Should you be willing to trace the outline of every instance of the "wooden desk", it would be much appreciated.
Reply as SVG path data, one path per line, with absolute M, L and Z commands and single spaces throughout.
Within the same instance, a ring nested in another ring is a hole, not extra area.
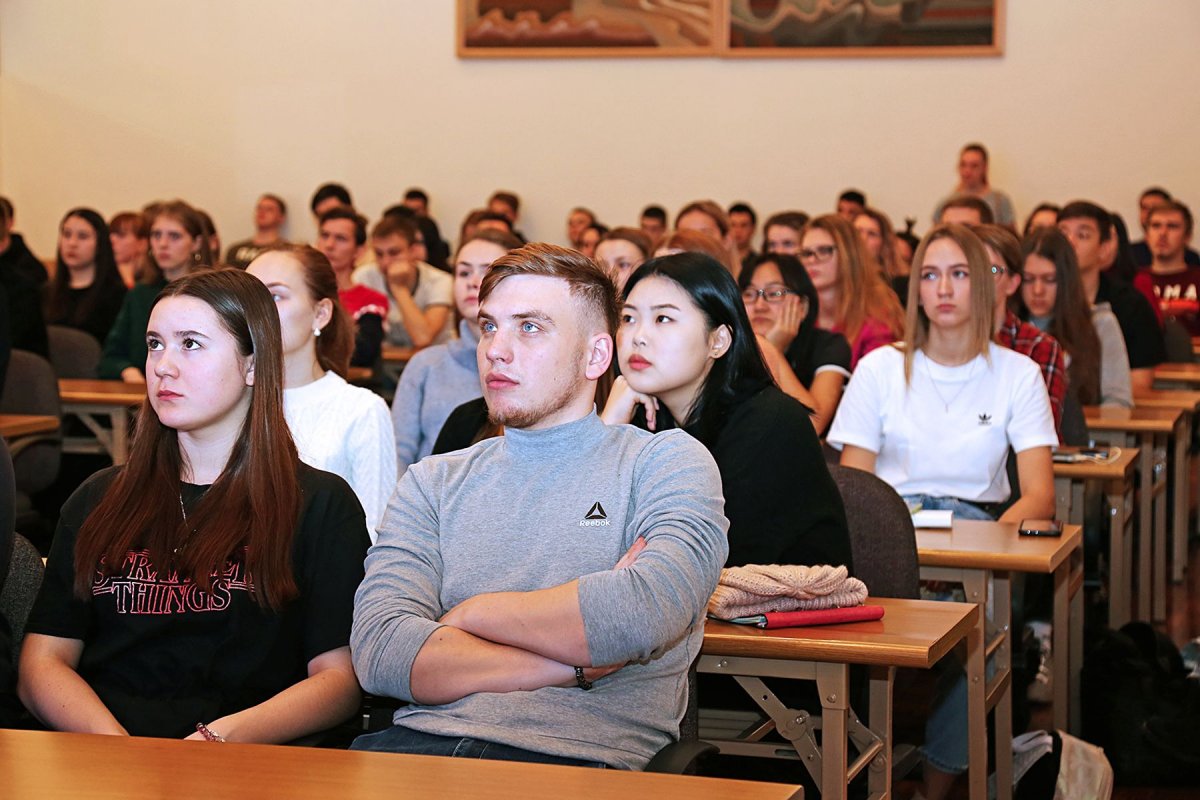
M 1110 448 L 1108 460 L 1070 463 L 1054 463 L 1056 499 L 1056 517 L 1065 522 L 1082 525 L 1084 521 L 1084 510 L 1096 489 L 1102 493 L 1110 515 L 1108 563 L 1108 614 L 1110 627 L 1118 628 L 1129 621 L 1131 612 L 1133 547 L 1134 474 L 1140 451 L 1136 448 Z M 1081 447 L 1058 447 L 1055 452 L 1078 452 Z
M 929 668 L 964 639 L 983 670 L 983 653 L 978 608 L 969 604 L 873 598 L 866 603 L 885 607 L 882 620 L 841 625 L 769 630 L 708 620 L 698 670 L 703 673 L 731 675 L 764 712 L 767 720 L 728 738 L 717 739 L 705 733 L 702 738 L 719 746 L 724 753 L 777 757 L 782 746 L 761 741 L 773 729 L 787 740 L 819 786 L 824 800 L 845 799 L 849 782 L 867 767 L 870 798 L 891 797 L 891 715 L 894 678 L 896 667 Z M 762 681 L 762 677 L 816 680 L 822 705 L 820 746 L 812 734 L 818 723 L 804 710 L 787 708 Z M 870 665 L 870 721 L 865 726 L 849 708 L 849 665 Z M 978 748 L 982 761 L 971 761 L 972 800 L 986 798 L 986 748 Z M 848 764 L 847 739 L 859 754 L 853 764 Z
M 1011 741 L 1011 704 L 1007 671 L 1010 667 L 1011 587 L 1010 572 L 1052 574 L 1054 591 L 1052 630 L 1052 645 L 1055 657 L 1053 683 L 1053 717 L 1055 727 L 1073 732 L 1080 730 L 1079 675 L 1082 659 L 1083 609 L 1082 580 L 1082 529 L 1077 525 L 1065 525 L 1062 537 L 1021 537 L 1017 532 L 1017 523 L 985 522 L 956 519 L 951 529 L 917 529 L 916 538 L 922 579 L 962 582 L 968 600 L 987 605 L 989 577 L 995 587 L 991 620 L 1000 635 L 987 645 L 989 654 L 996 652 L 996 675 L 988 686 L 989 707 L 993 693 L 1001 694 L 997 715 L 997 741 L 1006 744 Z M 1011 760 L 1007 765 L 1011 779 Z
M 59 428 L 60 422 L 58 418 L 51 416 L 16 414 L 0 414 L 0 436 L 7 439 L 53 432 Z
M 1200 363 L 1165 363 L 1157 365 L 1154 369 L 1154 378 L 1156 387 L 1167 389 L 1195 389 L 1200 388 Z
M 225 797 L 288 798 L 292 800 L 363 800 L 527 798 L 550 800 L 580 797 L 626 800 L 648 796 L 673 800 L 765 800 L 802 799 L 802 788 L 768 783 L 509 762 L 292 747 L 179 741 L 175 740 L 9 730 L 0 730 L 0 767 L 5 797 L 21 800 L 28 798 L 88 797 L 97 800 L 148 800 L 166 797 L 202 800 Z
M 1184 414 L 1180 410 L 1167 408 L 1138 408 L 1130 409 L 1088 406 L 1083 409 L 1090 434 L 1098 441 L 1111 446 L 1128 447 L 1137 446 L 1140 450 L 1139 465 L 1137 575 L 1137 616 L 1141 619 L 1164 620 L 1166 608 L 1166 554 L 1167 528 L 1165 499 L 1161 496 L 1167 491 L 1167 476 L 1168 452 L 1173 452 L 1175 465 L 1186 465 L 1186 450 L 1189 443 L 1183 438 Z
M 67 437 L 64 441 L 64 452 L 81 453 L 109 453 L 115 465 L 124 463 L 128 456 L 129 414 L 130 409 L 141 404 L 146 397 L 146 385 L 119 381 L 79 379 L 59 379 L 60 398 L 64 415 L 71 414 L 77 416 L 95 437 L 95 441 L 81 437 Z M 111 428 L 106 428 L 98 422 L 97 416 L 109 418 Z
M 1135 405 L 1140 408 L 1178 409 L 1183 412 L 1184 417 L 1180 435 L 1183 447 L 1172 447 L 1173 465 L 1170 475 L 1175 512 L 1172 523 L 1171 573 L 1173 582 L 1179 583 L 1183 581 L 1188 558 L 1188 525 L 1192 493 L 1192 472 L 1188 457 L 1200 409 L 1200 391 L 1188 390 L 1150 390 L 1135 394 Z

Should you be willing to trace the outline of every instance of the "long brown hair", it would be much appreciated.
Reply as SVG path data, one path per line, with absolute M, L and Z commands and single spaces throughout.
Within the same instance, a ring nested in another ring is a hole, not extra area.
M 313 246 L 294 244 L 279 244 L 264 252 L 279 252 L 292 258 L 302 269 L 306 288 L 314 304 L 326 299 L 332 302 L 332 315 L 329 323 L 324 327 L 316 341 L 316 355 L 319 366 L 324 370 L 334 372 L 345 380 L 347 376 L 354 345 L 354 332 L 353 323 L 339 299 L 336 277 L 328 258 Z
M 835 214 L 820 216 L 809 221 L 801 234 L 801 243 L 810 230 L 819 229 L 829 234 L 834 240 L 838 262 L 839 285 L 836 313 L 842 332 L 849 342 L 854 342 L 868 318 L 874 318 L 886 325 L 893 336 L 902 337 L 904 329 L 904 311 L 896 295 L 864 250 L 858 234 L 850 224 Z
M 966 259 L 970 281 L 971 347 L 975 354 L 988 358 L 994 324 L 995 284 L 991 271 L 991 265 L 982 241 L 968 226 L 957 224 L 940 224 L 928 232 L 919 245 L 914 254 L 907 306 L 907 339 L 903 347 L 906 385 L 911 383 L 915 353 L 925 347 L 929 337 L 930 321 L 920 303 L 920 276 L 926 251 L 932 243 L 940 239 L 950 239 L 961 249 Z
M 176 430 L 162 425 L 147 398 L 139 412 L 129 459 L 81 527 L 75 550 L 75 594 L 87 600 L 96 574 L 112 575 L 132 548 L 145 547 L 158 570 L 173 568 L 205 591 L 212 590 L 212 578 L 243 545 L 257 603 L 276 610 L 299 593 L 291 564 L 291 548 L 302 499 L 297 477 L 298 455 L 283 414 L 281 333 L 279 319 L 269 291 L 262 282 L 240 270 L 204 271 L 175 280 L 162 291 L 155 303 L 166 297 L 188 296 L 208 304 L 235 340 L 243 357 L 253 357 L 255 377 L 250 406 L 223 472 L 185 520 L 180 492 L 183 461 Z
M 1089 304 L 1085 297 L 1075 252 L 1068 239 L 1055 228 L 1036 228 L 1022 242 L 1022 265 L 1032 255 L 1040 256 L 1054 264 L 1057 285 L 1052 319 L 1047 330 L 1071 357 L 1068 369 L 1068 387 L 1083 406 L 1100 403 L 1101 346 L 1092 321 Z M 1030 313 L 1019 292 L 1016 299 L 1017 313 L 1023 319 L 1029 320 Z

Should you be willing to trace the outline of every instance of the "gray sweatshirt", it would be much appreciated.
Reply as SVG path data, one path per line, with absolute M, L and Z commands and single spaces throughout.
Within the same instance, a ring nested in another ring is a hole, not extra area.
M 676 738 L 686 699 L 686 674 L 701 645 L 705 609 L 728 552 L 719 471 L 705 447 L 680 430 L 651 435 L 627 425 L 607 426 L 595 414 L 542 431 L 506 430 L 505 435 L 454 453 L 427 458 L 411 467 L 400 481 L 366 562 L 366 576 L 356 595 L 352 642 L 354 664 L 362 686 L 371 693 L 412 701 L 410 680 L 413 661 L 445 612 L 479 593 L 545 589 L 579 578 L 579 600 L 593 664 L 633 663 L 595 682 L 594 690 L 548 687 L 526 692 L 478 693 L 441 706 L 410 705 L 397 711 L 394 722 L 410 729 L 445 736 L 468 736 L 549 754 L 601 761 L 616 767 L 639 769 L 663 746 Z M 648 543 L 631 568 L 611 569 L 639 535 Z

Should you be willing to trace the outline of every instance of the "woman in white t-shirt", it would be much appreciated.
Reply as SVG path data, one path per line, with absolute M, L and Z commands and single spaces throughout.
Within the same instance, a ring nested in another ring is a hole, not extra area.
M 1009 448 L 1016 452 L 1020 497 L 999 518 L 1004 521 L 1053 517 L 1054 505 L 1051 448 L 1058 443 L 1046 388 L 1036 364 L 1025 356 L 992 343 L 995 286 L 984 244 L 965 226 L 951 224 L 935 227 L 925 238 L 914 256 L 907 311 L 908 342 L 872 351 L 858 363 L 828 436 L 829 444 L 842 450 L 841 464 L 873 472 L 893 486 L 907 500 L 929 508 L 950 509 L 963 518 L 990 519 L 1011 494 L 1006 469 Z M 965 681 L 948 671 L 949 679 L 930 714 L 926 730 L 925 798 L 942 800 L 967 765 Z
M 931 231 L 918 249 L 908 307 L 909 341 L 868 354 L 857 366 L 827 439 L 842 451 L 841 464 L 877 473 L 904 497 L 922 502 L 923 507 L 953 507 L 962 517 L 995 518 L 995 509 L 1009 500 L 1011 492 L 1006 470 L 1009 447 L 1016 452 L 1020 498 L 999 517 L 1005 521 L 1054 515 L 1051 449 L 1057 442 L 1045 385 L 1033 360 L 991 342 L 995 288 L 984 246 L 967 227 L 946 224 Z
M 284 245 L 257 256 L 246 270 L 270 289 L 280 315 L 284 360 L 284 412 L 301 458 L 306 464 L 337 474 L 347 481 L 363 506 L 372 542 L 396 483 L 397 469 L 392 420 L 387 406 L 379 396 L 366 389 L 349 385 L 345 380 L 354 343 L 353 327 L 338 299 L 336 278 L 328 259 L 319 251 L 306 245 Z

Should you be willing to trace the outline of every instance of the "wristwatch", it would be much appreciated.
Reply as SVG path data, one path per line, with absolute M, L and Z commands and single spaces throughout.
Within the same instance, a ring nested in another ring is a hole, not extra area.
M 584 669 L 580 666 L 574 666 L 576 682 L 579 688 L 586 691 L 592 689 L 593 685 L 592 681 L 587 680 L 584 674 Z

